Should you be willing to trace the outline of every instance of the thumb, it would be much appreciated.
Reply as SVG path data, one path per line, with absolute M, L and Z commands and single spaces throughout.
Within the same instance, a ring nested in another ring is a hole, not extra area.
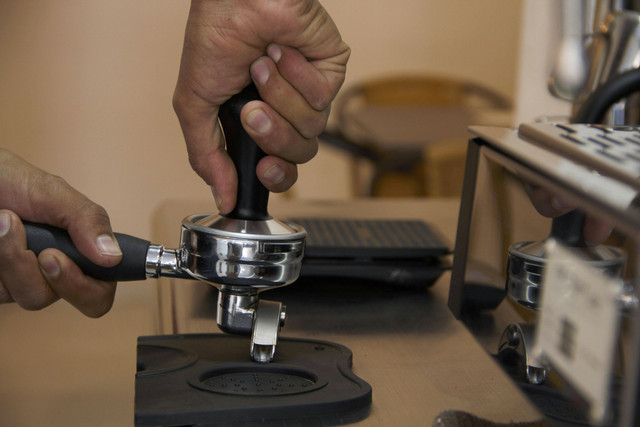
M 50 174 L 39 169 L 17 156 L 4 150 L 0 150 L 0 167 L 4 171 L 0 176 L 0 187 L 4 189 L 0 196 L 0 208 L 13 210 L 21 219 L 36 222 L 43 223 L 62 228 L 68 231 L 72 240 L 80 252 L 96 264 L 108 267 L 119 264 L 122 254 L 111 228 L 109 217 L 104 208 L 93 202 L 69 185 L 64 179 Z

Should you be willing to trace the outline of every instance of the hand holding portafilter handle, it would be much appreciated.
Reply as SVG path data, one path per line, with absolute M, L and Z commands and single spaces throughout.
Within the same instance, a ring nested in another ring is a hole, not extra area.
M 146 267 L 146 260 L 150 245 L 149 241 L 125 234 L 114 233 L 123 254 L 122 261 L 114 267 L 102 267 L 92 262 L 79 252 L 66 230 L 48 225 L 28 222 L 24 222 L 27 239 L 27 247 L 37 255 L 47 248 L 54 248 L 63 252 L 87 275 L 103 281 L 128 281 L 143 280 L 147 278 Z

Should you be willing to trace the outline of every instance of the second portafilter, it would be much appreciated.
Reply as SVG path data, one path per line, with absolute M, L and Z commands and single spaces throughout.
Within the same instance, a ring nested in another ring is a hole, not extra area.
M 549 236 L 545 240 L 519 242 L 511 245 L 508 251 L 506 278 L 506 291 L 510 298 L 521 306 L 535 311 L 539 308 L 544 271 L 548 260 L 546 240 L 553 239 L 573 248 L 591 269 L 616 277 L 622 274 L 626 258 L 624 251 L 614 247 L 603 245 L 590 246 L 586 244 L 583 235 L 585 220 L 585 213 L 575 210 L 553 219 Z M 507 326 L 502 335 L 498 347 L 499 354 L 508 349 L 515 350 L 522 357 L 525 376 L 527 381 L 533 384 L 541 384 L 545 379 L 548 371 L 531 352 L 535 339 L 534 325 L 526 323 L 514 323 Z M 545 286 L 553 286 L 553 283 L 546 283 Z
M 508 251 L 506 291 L 509 296 L 519 304 L 525 307 L 533 309 L 538 308 L 542 283 L 543 271 L 547 261 L 546 247 L 545 243 L 547 239 L 556 239 L 578 251 L 581 257 L 592 269 L 604 272 L 613 277 L 621 276 L 626 259 L 624 251 L 618 248 L 601 244 L 592 246 L 586 244 L 583 235 L 583 230 L 585 222 L 585 214 L 578 209 L 553 219 L 550 233 L 546 240 L 519 242 L 511 245 Z

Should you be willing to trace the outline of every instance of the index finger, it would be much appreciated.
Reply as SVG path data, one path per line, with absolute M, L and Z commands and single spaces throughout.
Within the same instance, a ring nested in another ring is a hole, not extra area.
M 178 117 L 185 139 L 190 164 L 193 169 L 212 189 L 217 206 L 221 213 L 227 213 L 231 211 L 236 202 L 237 182 L 237 174 L 234 164 L 224 148 L 224 142 L 222 132 L 218 122 L 218 115 L 219 107 L 211 105 L 194 94 L 190 95 L 188 91 L 176 90 L 173 101 L 174 109 Z

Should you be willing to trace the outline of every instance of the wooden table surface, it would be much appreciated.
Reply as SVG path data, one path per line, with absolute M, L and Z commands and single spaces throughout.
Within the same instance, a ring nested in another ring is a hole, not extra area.
M 452 409 L 463 410 L 497 422 L 537 420 L 541 416 L 504 374 L 462 324 L 453 317 L 446 306 L 449 276 L 448 272 L 430 289 L 413 290 L 345 283 L 326 283 L 304 288 L 294 285 L 262 294 L 267 299 L 282 299 L 287 305 L 288 319 L 281 336 L 327 340 L 343 344 L 353 351 L 353 371 L 373 387 L 372 413 L 357 426 L 428 426 L 441 411 Z M 133 424 L 133 414 L 136 337 L 167 332 L 166 297 L 164 308 L 157 309 L 156 281 L 121 284 L 112 311 L 100 319 L 86 319 L 62 301 L 41 312 L 27 312 L 14 305 L 0 305 L 0 424 L 10 426 L 120 426 Z M 456 199 L 428 200 L 369 200 L 318 202 L 305 201 L 272 203 L 271 210 L 275 217 L 314 216 L 373 218 L 421 218 L 435 224 L 450 241 L 454 241 L 458 204 Z M 180 220 L 188 214 L 211 211 L 211 201 L 173 200 L 160 206 L 154 219 L 154 240 L 170 247 L 177 244 Z M 217 331 L 212 312 L 210 318 L 178 319 L 186 332 Z M 202 292 L 204 284 L 183 280 L 183 292 Z M 165 290 L 174 285 L 164 278 L 157 281 L 158 288 Z M 159 320 L 158 312 L 164 313 L 164 321 Z

